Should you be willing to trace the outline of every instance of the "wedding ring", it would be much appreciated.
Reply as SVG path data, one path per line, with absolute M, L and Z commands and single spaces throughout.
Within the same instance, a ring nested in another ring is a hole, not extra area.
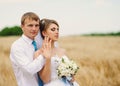
M 49 45 L 47 44 L 46 42 L 45 46 Z

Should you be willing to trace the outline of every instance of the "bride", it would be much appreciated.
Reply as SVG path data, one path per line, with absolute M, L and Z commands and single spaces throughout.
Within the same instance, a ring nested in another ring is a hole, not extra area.
M 35 52 L 35 60 L 37 56 L 38 55 L 44 52 L 45 50 L 44 54 L 45 53 L 47 53 L 47 51 L 45 51 L 46 50 L 44 49 L 49 49 L 50 53 L 50 58 L 44 61 L 49 61 L 48 60 L 50 61 L 50 63 L 49 65 L 48 63 L 49 62 L 44 63 L 45 65 L 46 63 L 48 64 L 48 66 L 47 67 L 43 67 L 43 69 L 39 72 L 39 76 L 42 80 L 44 84 L 44 86 L 79 86 L 79 84 L 75 81 L 74 76 L 68 81 L 67 79 L 63 79 L 58 77 L 57 69 L 59 65 L 59 63 L 62 59 L 63 58 L 68 59 L 68 58 L 65 54 L 65 50 L 57 46 L 55 46 L 56 41 L 58 41 L 59 35 L 59 27 L 58 23 L 54 20 L 48 19 L 42 19 L 40 22 L 40 29 L 41 35 L 44 40 L 43 43 L 44 41 L 43 45 L 44 43 L 43 47 Z

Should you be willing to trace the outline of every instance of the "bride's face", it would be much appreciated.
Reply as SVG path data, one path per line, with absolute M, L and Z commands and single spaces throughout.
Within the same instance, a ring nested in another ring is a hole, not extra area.
M 51 23 L 46 30 L 46 31 L 43 32 L 44 36 L 49 36 L 52 41 L 57 41 L 59 37 L 59 28 L 56 24 L 52 23 Z

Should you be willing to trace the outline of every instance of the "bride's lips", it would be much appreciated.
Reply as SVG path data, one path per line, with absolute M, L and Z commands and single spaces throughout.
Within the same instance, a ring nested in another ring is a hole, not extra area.
M 60 36 L 56 35 L 54 36 L 57 38 Z

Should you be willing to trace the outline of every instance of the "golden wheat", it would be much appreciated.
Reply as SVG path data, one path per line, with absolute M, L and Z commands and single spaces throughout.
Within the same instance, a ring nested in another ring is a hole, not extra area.
M 93 37 L 87 36 L 89 37 L 75 36 L 71 36 L 67 37 L 61 37 L 59 41 L 59 45 L 67 50 L 67 54 L 70 58 L 71 59 L 75 60 L 77 64 L 78 64 L 80 68 L 76 76 L 75 75 L 76 80 L 80 85 L 81 86 L 120 86 L 120 52 L 119 54 L 120 48 L 120 37 Z M 13 41 L 19 38 L 20 37 L 0 37 L 0 86 L 15 86 L 17 85 L 16 82 L 12 68 L 9 58 L 10 47 Z

